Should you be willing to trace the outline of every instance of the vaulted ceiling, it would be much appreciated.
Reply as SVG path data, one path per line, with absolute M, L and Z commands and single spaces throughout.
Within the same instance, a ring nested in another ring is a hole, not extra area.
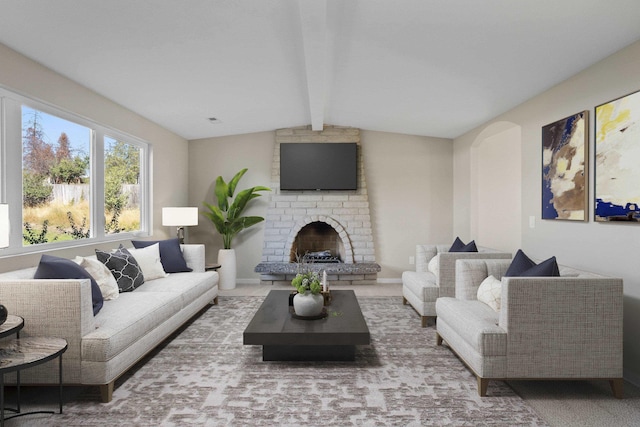
M 397 0 L 188 0 L 3 0 L 0 4 L 0 43 L 1 43 L 188 139 L 246 133 L 310 124 L 318 130 L 325 124 L 352 126 L 364 129 L 453 138 L 487 121 L 560 82 L 640 38 L 640 2 L 636 0 Z

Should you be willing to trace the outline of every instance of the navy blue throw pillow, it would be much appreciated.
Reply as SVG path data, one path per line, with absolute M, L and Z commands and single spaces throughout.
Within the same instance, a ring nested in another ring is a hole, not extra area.
M 458 236 L 456 238 L 453 243 L 449 250 L 449 252 L 457 252 L 465 246 L 465 245 Z
M 525 255 L 522 250 L 518 250 L 504 276 L 505 277 L 555 277 L 560 276 L 559 269 L 555 256 L 552 257 L 538 264 L 537 264 Z
M 478 252 L 475 242 L 473 240 L 467 244 L 464 244 L 457 236 L 453 244 L 449 250 L 449 252 Z
M 34 276 L 35 279 L 90 279 L 91 283 L 93 312 L 94 316 L 99 312 L 103 305 L 103 298 L 99 286 L 93 277 L 81 266 L 71 260 L 44 254 L 42 256 Z
M 193 271 L 187 265 L 181 250 L 179 240 L 178 238 L 156 241 L 132 241 L 133 246 L 137 249 L 146 247 L 159 242 L 159 248 L 161 261 L 163 268 L 166 273 L 189 272 Z
M 557 264 L 555 256 L 554 256 L 546 260 L 523 272 L 520 276 L 523 277 L 556 277 L 560 276 L 559 272 L 559 268 Z
M 519 249 L 513 259 L 504 276 L 507 277 L 512 277 L 519 276 L 525 271 L 535 266 L 536 263 L 526 256 L 523 251 Z

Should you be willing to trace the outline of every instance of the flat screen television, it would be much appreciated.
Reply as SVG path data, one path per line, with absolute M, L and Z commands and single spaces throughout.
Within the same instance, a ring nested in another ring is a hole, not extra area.
M 357 190 L 357 143 L 280 143 L 280 190 Z

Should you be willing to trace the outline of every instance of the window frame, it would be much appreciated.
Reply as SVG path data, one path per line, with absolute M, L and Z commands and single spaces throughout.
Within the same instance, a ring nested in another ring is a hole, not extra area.
M 0 258 L 13 255 L 44 252 L 61 249 L 98 244 L 103 242 L 116 241 L 149 236 L 152 228 L 151 173 L 152 145 L 146 141 L 109 126 L 97 122 L 54 105 L 20 94 L 0 85 L 0 202 L 9 204 L 10 232 L 10 246 L 0 250 Z M 91 237 L 82 239 L 23 246 L 22 207 L 23 209 L 22 169 L 23 165 L 22 110 L 23 105 L 91 129 L 90 153 L 91 175 L 90 179 L 91 189 L 90 212 Z M 104 186 L 105 157 L 104 137 L 114 138 L 140 148 L 140 230 L 110 234 L 105 233 Z M 19 191 L 14 190 L 17 185 Z

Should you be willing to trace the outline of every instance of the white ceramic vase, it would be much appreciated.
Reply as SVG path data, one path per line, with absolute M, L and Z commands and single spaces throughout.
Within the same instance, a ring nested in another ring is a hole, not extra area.
M 302 294 L 300 293 L 296 294 L 293 299 L 293 305 L 296 315 L 301 316 L 309 317 L 313 316 L 317 316 L 321 314 L 324 304 L 324 297 L 320 294 L 315 295 L 308 291 Z
M 234 289 L 236 286 L 236 277 L 237 273 L 236 266 L 236 254 L 234 249 L 220 249 L 218 253 L 218 263 L 221 267 L 218 269 L 219 277 L 219 283 L 218 285 L 220 290 Z

